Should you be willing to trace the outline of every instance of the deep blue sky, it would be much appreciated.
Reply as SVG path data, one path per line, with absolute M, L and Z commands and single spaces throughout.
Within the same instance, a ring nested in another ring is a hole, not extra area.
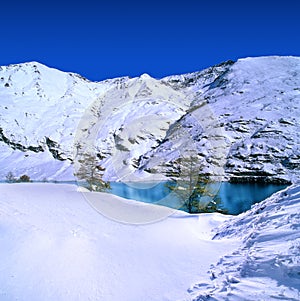
M 37 61 L 60 70 L 77 72 L 91 80 L 100 80 L 124 75 L 137 76 L 143 73 L 148 73 L 154 77 L 158 77 L 200 70 L 229 59 L 235 60 L 241 57 L 268 55 L 293 55 L 300 56 L 300 0 L 270 1 L 208 1 L 194 0 L 168 1 L 158 0 L 146 1 L 93 1 L 87 0 L 78 2 L 74 1 L 15 1 L 1 3 L 0 65 L 30 61 Z

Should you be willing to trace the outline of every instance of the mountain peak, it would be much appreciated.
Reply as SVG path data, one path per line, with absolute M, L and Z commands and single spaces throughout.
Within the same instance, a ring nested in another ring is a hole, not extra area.
M 149 74 L 145 73 L 141 75 L 140 78 L 140 79 L 144 80 L 151 79 L 152 78 Z

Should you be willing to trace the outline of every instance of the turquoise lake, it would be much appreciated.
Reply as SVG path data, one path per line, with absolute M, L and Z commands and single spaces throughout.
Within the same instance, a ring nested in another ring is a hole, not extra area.
M 287 187 L 287 185 L 264 184 L 260 183 L 233 183 L 224 182 L 215 184 L 216 196 L 220 201 L 218 205 L 218 209 L 226 210 L 228 214 L 236 215 L 250 209 L 253 204 L 261 201 L 272 195 L 274 193 Z M 148 203 L 152 203 L 166 206 L 186 211 L 186 208 L 182 207 L 182 203 L 174 193 L 172 194 L 169 188 L 167 187 L 166 182 L 152 183 L 132 183 L 112 182 L 110 193 L 126 198 Z

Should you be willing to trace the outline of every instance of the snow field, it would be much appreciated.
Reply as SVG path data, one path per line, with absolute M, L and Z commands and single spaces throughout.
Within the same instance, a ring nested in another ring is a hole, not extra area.
M 211 240 L 210 230 L 226 218 L 218 214 L 198 216 L 177 212 L 159 222 L 146 225 L 132 225 L 115 222 L 101 215 L 88 204 L 76 186 L 59 184 L 1 184 L 0 189 L 0 272 L 0 301 L 23 300 L 62 300 L 126 300 L 130 301 L 153 300 L 177 300 L 189 298 L 188 287 L 207 272 L 210 262 L 217 261 L 221 254 L 232 250 L 233 245 Z M 146 208 L 152 205 L 142 204 Z M 118 200 L 111 196 L 113 202 Z
M 196 214 L 192 215 L 179 211 L 170 210 L 170 214 L 160 221 L 142 225 L 117 222 L 104 216 L 87 203 L 84 196 L 75 185 L 51 184 L 0 184 L 0 301 L 19 300 L 62 300 L 126 300 L 130 301 L 153 300 L 231 300 L 235 301 L 254 300 L 299 300 L 300 284 L 300 263 L 299 259 L 300 237 L 300 185 L 294 185 L 253 206 L 250 210 L 238 216 L 226 216 L 219 214 Z M 150 212 L 152 207 L 163 210 L 160 206 L 135 202 L 104 194 L 99 194 L 105 198 L 111 197 L 111 208 L 120 208 L 119 203 L 125 202 L 129 207 L 132 202 L 132 211 L 139 210 Z

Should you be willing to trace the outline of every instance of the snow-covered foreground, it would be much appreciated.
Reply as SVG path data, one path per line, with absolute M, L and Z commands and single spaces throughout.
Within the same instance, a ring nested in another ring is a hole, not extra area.
M 82 193 L 78 192 L 76 185 L 40 184 L 1 184 L 0 189 L 0 301 L 23 300 L 56 300 L 130 301 L 167 300 L 299 300 L 300 282 L 300 201 L 300 186 L 295 185 L 257 205 L 244 214 L 236 217 L 226 217 L 219 214 L 209 214 L 191 215 L 181 212 L 170 210 L 170 215 L 158 222 L 139 225 L 120 223 L 105 217 L 89 205 Z M 154 205 L 142 204 L 137 207 L 133 201 L 132 211 L 138 210 L 146 212 L 152 208 L 160 209 Z M 112 207 L 119 208 L 120 198 L 111 196 Z
M 221 255 L 231 250 L 234 244 L 210 240 L 210 230 L 225 219 L 220 215 L 209 215 L 193 216 L 180 212 L 161 221 L 146 225 L 128 225 L 113 221 L 101 215 L 88 204 L 81 193 L 77 192 L 77 186 L 52 184 L 1 184 L 0 189 L 0 301 L 23 300 L 40 301 L 99 300 L 108 301 L 177 300 L 189 298 L 188 287 L 206 274 L 211 262 L 216 262 Z M 143 204 L 146 210 L 149 205 Z

